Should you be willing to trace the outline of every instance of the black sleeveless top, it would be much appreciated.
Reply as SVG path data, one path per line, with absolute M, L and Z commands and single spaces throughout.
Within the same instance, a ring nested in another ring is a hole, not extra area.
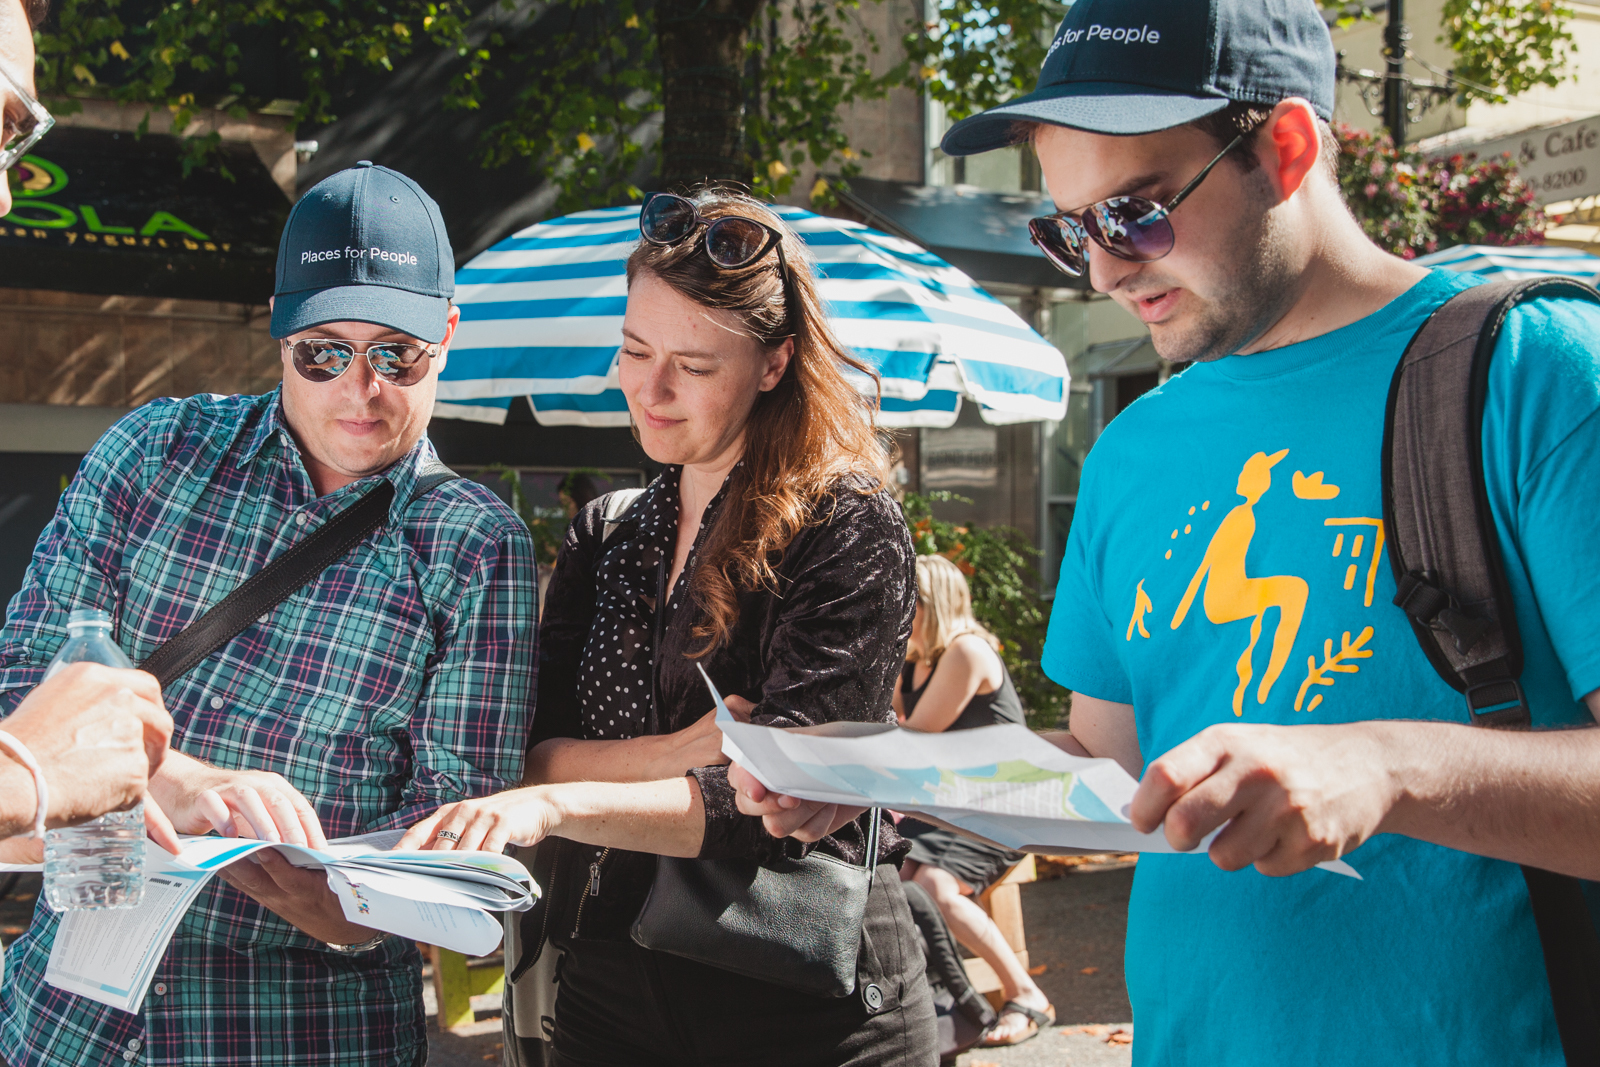
M 977 728 L 1002 723 L 1026 724 L 1025 713 L 1008 672 L 1002 660 L 1002 684 L 988 694 L 975 694 L 947 730 L 952 731 Z M 934 672 L 930 670 L 929 674 L 920 687 L 912 687 L 916 663 L 908 661 L 903 665 L 900 683 L 900 689 L 905 716 L 909 719 Z

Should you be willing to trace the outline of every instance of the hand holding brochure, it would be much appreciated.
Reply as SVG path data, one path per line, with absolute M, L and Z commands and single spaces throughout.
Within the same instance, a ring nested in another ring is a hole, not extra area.
M 1127 813 L 1138 784 L 1113 759 L 1072 757 L 1022 725 L 1004 724 L 950 733 L 924 733 L 886 724 L 840 722 L 788 730 L 737 722 L 713 686 L 725 754 L 752 773 L 768 789 L 807 800 L 920 813 L 1003 846 L 1028 852 L 1176 852 L 1162 832 L 1140 833 L 1131 824 Z M 1342 860 L 1316 865 L 1352 877 L 1361 877 Z
M 133 909 L 67 912 L 61 921 L 45 975 L 47 983 L 125 1011 L 138 1012 L 156 969 L 183 914 L 218 869 L 263 849 L 275 848 L 297 867 L 323 870 L 349 922 L 473 955 L 485 955 L 499 944 L 503 926 L 491 913 L 528 910 L 539 892 L 524 866 L 508 856 L 476 851 L 387 851 L 404 833 L 399 829 L 332 841 L 323 849 L 234 838 L 182 837 L 184 849 L 175 857 L 147 841 L 147 880 L 144 901 Z

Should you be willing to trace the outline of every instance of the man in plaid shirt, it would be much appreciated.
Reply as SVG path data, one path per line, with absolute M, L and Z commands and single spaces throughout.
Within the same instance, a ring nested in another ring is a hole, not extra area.
M 438 461 L 424 431 L 459 311 L 451 306 L 453 257 L 436 204 L 404 175 L 365 163 L 324 180 L 295 205 L 281 243 L 271 332 L 283 341 L 284 384 L 268 396 L 157 401 L 126 416 L 97 443 L 63 497 L 0 631 L 0 714 L 20 703 L 64 640 L 68 612 L 88 606 L 112 611 L 120 645 L 139 662 L 265 565 L 386 479 L 395 492 L 386 524 L 164 692 L 177 728 L 150 790 L 180 831 L 237 833 L 318 846 L 329 838 L 410 825 L 445 803 L 518 785 L 532 710 L 536 590 L 532 545 L 525 526 L 485 488 L 458 478 L 418 496 L 419 471 Z M 271 852 L 225 869 L 183 918 L 139 1015 L 112 1009 L 48 986 L 43 977 L 59 921 L 41 901 L 30 930 L 12 948 L 0 1001 L 0 1059 L 12 1067 L 91 1064 L 326 1065 L 422 1064 L 427 1056 L 417 948 L 348 922 L 319 872 L 298 870 Z

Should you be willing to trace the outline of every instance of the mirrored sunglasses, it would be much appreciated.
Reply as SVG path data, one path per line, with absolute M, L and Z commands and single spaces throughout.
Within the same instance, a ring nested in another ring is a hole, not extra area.
M 364 346 L 366 358 L 377 376 L 390 384 L 402 387 L 414 385 L 426 375 L 429 367 L 429 358 L 437 353 L 437 346 L 392 342 L 364 343 L 322 338 L 307 338 L 290 343 L 285 341 L 296 370 L 307 382 L 324 383 L 337 379 L 353 364 L 358 355 L 358 346 Z
M 1238 135 L 1165 205 L 1141 196 L 1110 197 L 1078 212 L 1061 212 L 1029 220 L 1030 239 L 1060 271 L 1076 278 L 1087 269 L 1089 240 L 1116 257 L 1133 262 L 1151 262 L 1170 254 L 1176 239 L 1169 216 L 1188 197 L 1228 152 L 1241 143 L 1248 134 Z

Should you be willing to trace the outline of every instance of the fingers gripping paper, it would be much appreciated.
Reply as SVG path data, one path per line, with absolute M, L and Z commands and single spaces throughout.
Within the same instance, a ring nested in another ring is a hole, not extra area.
M 736 721 L 707 677 L 718 711 L 724 753 L 751 773 L 769 790 L 817 802 L 883 807 L 922 814 L 1008 848 L 1040 853 L 1072 851 L 1176 852 L 1162 832 L 1140 833 L 1130 824 L 1128 811 L 1138 784 L 1114 760 L 1071 756 L 1021 725 L 1004 724 L 950 733 L 923 733 L 891 725 L 843 722 L 783 730 Z M 1354 877 L 1360 876 L 1341 860 L 1317 866 Z
M 404 831 L 392 830 L 329 842 L 325 850 L 234 838 L 182 837 L 184 849 L 175 857 L 147 841 L 147 883 L 142 903 L 131 909 L 67 912 L 60 923 L 45 974 L 48 984 L 125 1011 L 139 1012 L 155 972 L 184 913 L 216 871 L 261 849 L 275 848 L 297 867 L 323 870 L 347 919 L 360 925 L 474 955 L 485 955 L 498 945 L 503 929 L 492 913 L 527 910 L 539 893 L 526 869 L 511 857 L 485 852 L 389 851 Z

